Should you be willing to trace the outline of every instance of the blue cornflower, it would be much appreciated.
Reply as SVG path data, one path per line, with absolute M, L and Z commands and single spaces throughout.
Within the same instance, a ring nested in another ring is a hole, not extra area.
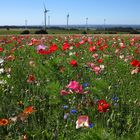
M 89 124 L 89 128 L 91 128 L 95 126 L 95 124 L 91 123 Z
M 86 82 L 82 84 L 83 88 L 89 87 L 89 83 L 87 82 Z
M 118 101 L 119 99 L 119 98 L 115 96 L 111 99 L 114 101 Z
M 68 105 L 64 105 L 63 107 L 64 109 L 68 109 L 69 106 Z
M 73 109 L 71 110 L 70 111 L 71 114 L 76 114 L 77 112 L 77 110 Z

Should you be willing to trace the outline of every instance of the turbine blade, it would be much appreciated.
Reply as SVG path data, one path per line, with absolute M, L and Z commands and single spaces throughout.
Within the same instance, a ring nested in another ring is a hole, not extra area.
M 45 10 L 46 12 L 46 7 L 44 3 L 43 4 Z

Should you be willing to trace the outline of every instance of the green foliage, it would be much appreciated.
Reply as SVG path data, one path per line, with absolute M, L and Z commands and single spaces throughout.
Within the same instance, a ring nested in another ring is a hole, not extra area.
M 39 30 L 34 32 L 36 33 L 34 34 L 48 34 L 48 32 L 44 30 Z
M 30 31 L 29 30 L 25 30 L 20 34 L 30 34 Z

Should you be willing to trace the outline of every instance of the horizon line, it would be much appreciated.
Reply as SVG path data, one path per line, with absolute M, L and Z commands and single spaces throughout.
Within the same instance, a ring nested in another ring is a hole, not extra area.
M 25 24 L 21 25 L 18 25 L 14 24 L 8 25 L 4 24 L 6 25 L 0 25 L 1 26 L 43 26 L 45 25 L 38 24 L 34 25 L 36 24 L 23 25 Z M 132 25 L 130 26 L 135 25 L 136 26 L 140 26 L 140 24 L 107 24 L 104 26 L 115 25 L 123 25 L 124 26 L 125 25 L 127 26 Z M 69 26 L 84 26 L 87 24 L 69 24 Z M 52 25 L 48 25 L 51 26 L 66 26 L 66 24 L 50 24 Z M 105 24 L 88 24 L 88 26 L 93 26 L 102 25 L 102 26 Z

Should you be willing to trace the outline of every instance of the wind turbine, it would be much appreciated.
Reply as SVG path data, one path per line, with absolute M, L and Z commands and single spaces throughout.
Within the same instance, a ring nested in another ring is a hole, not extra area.
M 48 16 L 48 27 L 50 27 L 50 16 Z
M 86 32 L 88 28 L 88 18 L 86 18 Z
M 104 19 L 104 32 L 106 29 L 106 19 Z
M 69 21 L 69 13 L 67 16 L 67 29 L 68 31 Z
M 25 29 L 27 29 L 27 22 L 28 22 L 26 18 L 25 20 Z
M 46 17 L 47 13 L 51 10 L 47 10 L 45 4 L 44 5 L 44 15 L 45 27 L 45 32 L 46 30 Z

